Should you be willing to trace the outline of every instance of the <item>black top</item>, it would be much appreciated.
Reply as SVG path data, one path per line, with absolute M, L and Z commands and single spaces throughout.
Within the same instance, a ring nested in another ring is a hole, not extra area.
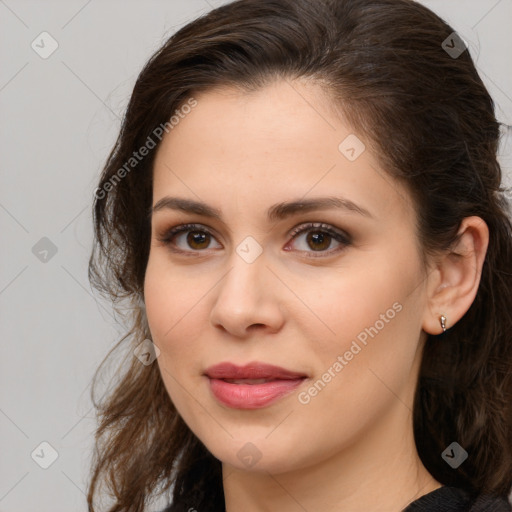
M 443 486 L 419 498 L 407 506 L 402 512 L 512 512 L 512 507 L 508 501 L 500 497 L 487 495 L 487 496 L 482 495 L 472 499 L 468 493 L 461 489 L 453 487 Z M 184 508 L 171 505 L 162 512 L 181 511 L 191 510 L 189 506 Z
M 461 489 L 453 487 L 443 486 L 419 498 L 407 506 L 402 512 L 508 512 L 512 511 L 512 507 L 509 502 L 500 497 L 488 495 L 487 496 L 481 495 L 473 499 L 470 496 L 467 492 Z

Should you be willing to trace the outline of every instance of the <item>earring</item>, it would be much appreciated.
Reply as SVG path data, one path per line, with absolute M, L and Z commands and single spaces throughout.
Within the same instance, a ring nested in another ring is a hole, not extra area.
M 440 316 L 440 321 L 443 332 L 446 332 L 446 326 L 445 321 L 446 323 L 446 317 L 443 315 Z

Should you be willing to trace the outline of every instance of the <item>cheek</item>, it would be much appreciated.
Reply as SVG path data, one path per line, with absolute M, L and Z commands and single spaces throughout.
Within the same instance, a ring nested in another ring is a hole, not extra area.
M 157 345 L 161 352 L 161 357 L 157 360 L 175 374 L 177 368 L 184 369 L 180 362 L 185 360 L 196 361 L 195 347 L 193 340 L 198 339 L 206 319 L 200 316 L 205 313 L 201 306 L 201 300 L 209 287 L 201 285 L 202 279 L 194 279 L 193 286 L 186 273 L 175 269 L 160 255 L 149 259 L 145 278 L 144 289 L 147 318 L 153 342 Z M 192 366 L 188 365 L 189 371 Z
M 346 395 L 347 386 L 351 386 L 352 396 L 367 399 L 386 391 L 386 386 L 378 380 L 380 376 L 389 386 L 400 388 L 409 377 L 416 353 L 422 306 L 419 299 L 421 279 L 420 269 L 412 255 L 414 251 L 412 247 L 409 255 L 405 250 L 403 257 L 382 254 L 366 260 L 365 265 L 350 265 L 350 271 L 336 271 L 336 279 L 316 281 L 322 287 L 314 292 L 304 279 L 298 293 L 305 297 L 310 311 L 294 317 L 301 320 L 298 329 L 310 344 L 308 357 L 315 361 L 314 367 L 320 380 L 325 381 L 332 390 L 339 389 L 345 397 L 339 400 L 351 400 Z M 322 381 L 317 387 L 322 390 Z
M 398 311 L 408 289 L 404 275 L 406 271 L 403 267 L 398 269 L 396 264 L 392 267 L 376 257 L 359 267 L 354 266 L 327 272 L 323 277 L 318 274 L 314 275 L 301 276 L 292 286 L 296 294 L 304 300 L 297 307 L 302 310 L 300 315 L 296 313 L 293 319 L 301 321 L 301 329 L 310 340 L 320 336 L 325 341 L 322 346 L 325 350 L 342 348 L 346 343 L 360 335 L 360 339 L 364 342 L 364 338 L 369 336 L 368 329 L 373 332 L 375 324 L 379 332 L 389 330 L 390 325 L 395 324 L 399 316 Z
M 195 304 L 200 298 L 201 279 L 196 280 L 193 287 L 186 277 L 186 273 L 171 265 L 160 249 L 150 254 L 146 271 L 144 285 L 144 292 L 147 315 L 152 334 L 156 338 L 163 342 L 169 337 L 173 337 L 175 332 L 181 328 L 181 324 L 189 322 L 190 315 L 194 314 L 193 309 Z
M 162 258 L 149 258 L 146 272 L 144 289 L 147 318 L 152 340 L 160 350 L 160 354 L 156 361 L 159 367 L 163 382 L 169 396 L 182 417 L 189 418 L 201 415 L 201 411 L 195 410 L 190 396 L 199 395 L 195 387 L 200 385 L 200 358 L 199 347 L 193 342 L 200 337 L 201 326 L 206 319 L 197 317 L 200 311 L 200 300 L 205 292 L 196 285 L 191 287 L 183 272 L 170 272 L 171 266 Z M 198 377 L 191 381 L 193 375 Z

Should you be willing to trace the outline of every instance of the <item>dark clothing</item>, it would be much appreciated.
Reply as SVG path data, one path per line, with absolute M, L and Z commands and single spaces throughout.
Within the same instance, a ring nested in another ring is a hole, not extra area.
M 468 493 L 461 489 L 453 487 L 443 486 L 419 498 L 407 506 L 402 512 L 512 512 L 512 507 L 508 501 L 500 497 L 492 496 L 482 496 L 472 499 Z M 171 505 L 162 512 L 186 512 L 190 510 L 190 506 Z M 192 506 L 192 511 L 196 510 Z
M 443 486 L 419 498 L 407 506 L 402 512 L 508 512 L 512 511 L 512 507 L 509 502 L 502 498 L 494 496 L 479 496 L 475 499 L 471 499 L 468 493 L 461 489 L 453 487 Z

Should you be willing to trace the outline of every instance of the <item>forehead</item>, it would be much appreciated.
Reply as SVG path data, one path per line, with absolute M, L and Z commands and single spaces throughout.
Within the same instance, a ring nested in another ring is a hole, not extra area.
M 179 192 L 186 197 L 213 200 L 220 209 L 230 201 L 247 201 L 251 196 L 261 207 L 266 197 L 270 203 L 312 195 L 341 193 L 355 202 L 371 205 L 373 209 L 382 212 L 396 209 L 398 214 L 411 213 L 412 204 L 406 191 L 380 167 L 361 135 L 356 134 L 342 117 L 335 114 L 329 103 L 329 98 L 320 86 L 310 83 L 282 80 L 256 91 L 247 92 L 231 87 L 224 87 L 194 95 L 197 105 L 185 114 L 163 139 L 156 156 L 154 168 L 154 203 L 166 194 Z

